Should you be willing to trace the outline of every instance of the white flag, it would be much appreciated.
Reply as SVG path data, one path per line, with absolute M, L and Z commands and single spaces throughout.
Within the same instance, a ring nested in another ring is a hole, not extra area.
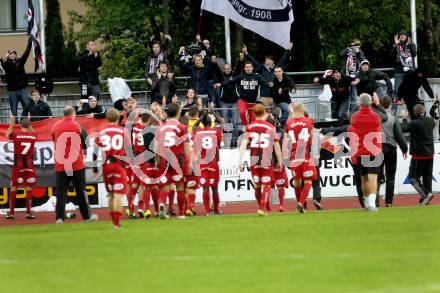
M 272 41 L 287 49 L 290 41 L 290 31 L 291 25 L 294 19 L 292 8 L 292 0 L 203 0 L 201 8 L 221 16 L 227 17 L 245 28 L 255 32 L 263 37 Z

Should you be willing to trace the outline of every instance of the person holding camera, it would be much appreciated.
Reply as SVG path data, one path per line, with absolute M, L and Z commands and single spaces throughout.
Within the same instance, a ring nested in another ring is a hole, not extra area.
M 366 59 L 364 54 L 361 48 L 361 43 L 359 39 L 354 39 L 352 43 L 351 43 L 339 53 L 339 56 L 346 59 L 346 70 L 345 74 L 352 78 L 356 77 L 360 69 L 360 65 L 362 61 Z M 348 109 L 352 114 L 356 106 L 357 94 L 356 87 L 352 85 L 349 90 L 349 102 Z
M 411 119 L 415 119 L 416 117 L 413 112 L 415 105 L 424 103 L 425 102 L 418 97 L 418 92 L 420 87 L 423 86 L 427 94 L 434 103 L 435 100 L 434 93 L 427 79 L 427 74 L 425 68 L 420 67 L 406 74 L 403 78 L 398 90 L 397 97 L 398 95 L 398 100 L 404 100 Z
M 170 64 L 173 52 L 173 45 L 172 38 L 169 34 L 164 35 L 167 42 L 166 45 L 167 49 L 165 52 L 162 48 L 160 41 L 154 40 L 151 45 L 151 53 L 147 60 L 145 72 L 145 76 L 147 81 L 150 86 L 152 86 L 154 76 L 159 68 L 159 64 L 162 62 L 166 62 L 166 64 Z
M 86 44 L 86 50 L 83 52 L 77 55 L 77 61 L 79 62 L 80 74 L 80 78 L 79 82 L 81 91 L 81 98 L 85 104 L 88 102 L 88 97 L 93 96 L 99 99 L 100 89 L 100 82 L 98 69 L 102 64 L 101 58 L 96 46 L 95 42 L 93 40 L 89 40 Z
M 413 44 L 411 38 L 406 31 L 402 31 L 394 36 L 394 43 L 390 53 L 394 64 L 394 98 L 397 99 L 397 92 L 400 85 L 406 73 L 407 73 L 415 69 L 414 62 L 414 58 L 417 54 L 417 50 L 415 44 Z
M 19 101 L 22 106 L 23 111 L 25 111 L 29 104 L 30 100 L 26 91 L 26 87 L 28 84 L 24 67 L 26 63 L 29 56 L 32 44 L 32 39 L 29 37 L 26 49 L 21 57 L 17 59 L 17 51 L 14 49 L 10 49 L 6 54 L 0 61 L 1 65 L 5 72 L 7 82 L 7 86 L 9 94 L 9 101 L 12 114 L 17 117 L 18 105 Z M 18 123 L 18 119 L 16 117 L 16 122 Z

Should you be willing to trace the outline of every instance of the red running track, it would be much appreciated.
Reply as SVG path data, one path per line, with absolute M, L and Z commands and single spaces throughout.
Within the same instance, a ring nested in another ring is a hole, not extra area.
M 56 222 L 54 212 L 45 212 L 35 213 L 36 219 L 32 220 L 27 220 L 24 218 L 25 214 L 24 212 L 17 212 L 15 220 L 6 220 L 2 214 L 0 217 L 0 227 L 12 225 L 48 224 Z M 358 208 L 359 205 L 357 197 L 345 197 L 341 198 L 324 198 L 322 204 L 325 210 L 345 209 Z M 248 214 L 256 212 L 257 206 L 255 201 L 246 201 L 244 202 L 233 202 L 225 204 L 220 208 L 223 214 Z M 394 197 L 394 206 L 416 206 L 418 203 L 419 196 L 415 195 L 403 195 Z M 110 221 L 110 217 L 107 209 L 95 209 L 94 213 L 98 214 L 100 220 Z M 289 212 L 296 211 L 296 200 L 286 200 L 285 205 L 285 212 Z M 79 211 L 76 211 L 76 219 L 66 220 L 67 223 L 82 221 Z M 430 205 L 440 205 L 440 196 L 435 196 L 430 203 Z M 203 215 L 203 209 L 201 205 L 196 205 L 196 211 L 198 215 Z M 309 211 L 315 211 L 311 200 L 308 200 Z M 278 204 L 272 204 L 272 212 L 278 212 Z M 381 207 L 385 204 L 381 200 Z

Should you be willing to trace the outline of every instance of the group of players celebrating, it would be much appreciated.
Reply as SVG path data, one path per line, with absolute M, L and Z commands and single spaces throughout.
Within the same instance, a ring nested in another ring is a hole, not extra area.
M 171 216 L 176 216 L 180 219 L 195 215 L 195 193 L 198 188 L 203 188 L 203 207 L 206 215 L 220 215 L 219 205 L 220 201 L 218 189 L 220 174 L 219 163 L 222 138 L 222 120 L 211 106 L 191 119 L 191 107 L 185 117 L 181 117 L 182 107 L 177 104 L 170 104 L 165 113 L 160 106 L 153 104 L 149 110 L 136 109 L 136 100 L 130 97 L 128 111 L 122 112 L 112 108 L 107 110 L 106 115 L 109 124 L 95 136 L 94 144 L 102 154 L 102 166 L 103 180 L 108 194 L 110 214 L 115 228 L 120 228 L 120 218 L 123 212 L 123 198 L 127 196 L 128 206 L 124 213 L 130 218 L 149 218 L 153 216 L 150 210 L 150 200 L 153 200 L 155 215 L 163 220 Z M 311 181 L 316 179 L 316 169 L 310 157 L 312 139 L 313 121 L 304 115 L 304 105 L 300 103 L 292 103 L 289 107 L 290 117 L 286 123 L 282 149 L 272 117 L 261 104 L 256 104 L 251 110 L 253 114 L 245 127 L 238 163 L 242 173 L 245 165 L 243 160 L 246 149 L 250 148 L 250 168 L 254 184 L 259 216 L 266 216 L 270 208 L 269 194 L 272 188 L 278 189 L 280 212 L 284 211 L 284 198 L 288 180 L 283 161 L 288 157 L 294 180 L 298 211 L 303 214 L 306 199 L 311 187 Z M 28 119 L 21 119 L 21 131 L 12 131 L 15 118 L 11 115 L 11 125 L 6 135 L 14 142 L 14 165 L 11 180 L 11 210 L 6 216 L 13 219 L 16 187 L 21 186 L 29 188 L 35 185 L 36 179 L 32 161 L 36 136 Z M 31 210 L 31 195 L 28 191 L 26 217 L 33 218 Z M 177 194 L 177 213 L 173 210 L 174 194 Z M 137 193 L 138 198 L 137 211 L 135 211 L 134 199 Z

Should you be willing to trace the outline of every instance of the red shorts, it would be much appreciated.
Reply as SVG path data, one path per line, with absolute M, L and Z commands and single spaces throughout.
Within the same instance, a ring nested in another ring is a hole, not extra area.
M 220 175 L 219 167 L 218 164 L 211 164 L 213 165 L 205 166 L 201 166 L 201 175 L 199 179 L 199 185 L 202 187 L 218 187 L 219 183 Z
M 316 169 L 314 165 L 311 165 L 307 162 L 303 162 L 302 164 L 297 166 L 297 163 L 296 165 L 291 167 L 292 173 L 293 176 L 295 180 L 301 180 L 299 179 L 308 180 L 316 180 L 317 178 L 317 174 Z
M 129 165 L 127 164 L 122 167 L 125 169 L 126 173 L 126 178 L 127 184 L 131 184 L 129 182 L 131 181 L 131 177 L 133 172 Z
M 121 194 L 126 194 L 127 190 L 127 177 L 126 170 L 128 169 L 121 166 L 120 162 L 114 162 L 116 163 L 103 164 L 103 179 L 107 192 L 111 192 Z
M 257 184 L 272 185 L 272 184 L 274 180 L 274 172 L 272 167 L 251 167 L 251 173 L 254 184 Z
M 141 169 L 143 173 L 142 181 L 139 183 L 143 186 L 149 186 L 149 187 L 158 185 L 159 180 L 159 169 L 152 164 L 148 163 L 146 163 L 142 165 Z
M 33 186 L 36 184 L 36 174 L 35 169 L 22 169 L 15 167 L 12 168 L 11 181 L 11 186 L 17 187 L 18 186 L 24 186 L 28 187 Z
M 164 160 L 161 160 L 159 164 L 159 170 L 160 176 L 158 185 L 162 186 L 174 183 L 176 184 L 185 183 L 185 177 L 188 172 L 188 161 L 184 158 L 177 161 L 177 166 L 173 166 Z
M 195 190 L 199 188 L 198 181 L 199 183 L 199 176 L 193 175 L 187 175 L 189 176 L 185 176 L 185 188 L 188 189 Z
M 136 165 L 134 165 L 130 167 L 127 168 L 131 171 L 127 172 L 127 176 L 128 184 L 131 185 L 135 185 L 135 184 L 139 185 L 141 180 L 140 179 L 136 173 L 140 174 L 142 173 L 142 168 Z M 135 171 L 136 169 L 136 172 Z
M 278 188 L 285 187 L 283 188 L 288 188 L 289 184 L 287 174 L 285 168 L 283 167 L 281 171 L 277 172 L 278 171 L 274 171 L 274 187 Z

